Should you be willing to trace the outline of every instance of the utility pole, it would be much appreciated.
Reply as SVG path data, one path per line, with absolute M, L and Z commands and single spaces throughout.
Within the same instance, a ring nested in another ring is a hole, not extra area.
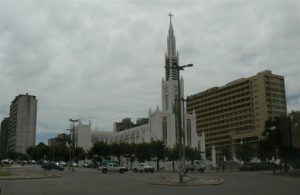
M 75 147 L 75 122 L 78 122 L 79 120 L 80 119 L 72 120 L 74 119 L 70 119 L 68 120 L 72 123 L 70 131 L 71 145 L 72 160 L 71 161 L 72 171 L 74 171 L 74 163 Z
M 182 183 L 183 183 L 184 170 L 185 164 L 184 153 L 185 155 L 185 140 L 183 140 L 183 136 L 184 134 L 182 131 L 182 126 L 181 107 L 181 92 L 180 87 L 181 89 L 180 82 L 180 71 L 187 67 L 191 67 L 194 65 L 192 64 L 188 64 L 186 65 L 181 66 L 175 65 L 171 66 L 171 68 L 177 70 L 178 72 L 178 96 L 175 100 L 177 103 L 177 109 L 178 113 L 177 114 L 178 134 L 178 138 L 177 142 L 179 147 L 179 153 L 180 165 L 179 178 L 179 182 Z

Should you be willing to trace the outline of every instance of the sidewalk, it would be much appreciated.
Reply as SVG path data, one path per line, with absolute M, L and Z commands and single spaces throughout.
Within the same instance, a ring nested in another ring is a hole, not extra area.
M 60 175 L 55 173 L 46 172 L 38 171 L 31 171 L 29 170 L 17 171 L 13 169 L 0 169 L 0 172 L 4 173 L 8 173 L 8 175 L 0 176 L 0 180 L 13 180 L 30 179 L 36 179 L 51 178 L 55 178 L 60 177 Z

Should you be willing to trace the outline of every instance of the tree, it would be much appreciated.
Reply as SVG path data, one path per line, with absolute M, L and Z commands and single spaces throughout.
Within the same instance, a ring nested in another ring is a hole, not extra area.
M 291 130 L 291 121 L 289 117 L 284 115 L 281 116 L 273 118 L 270 118 L 265 124 L 265 130 L 264 134 L 266 135 L 266 139 L 268 139 L 272 144 L 272 146 L 273 150 L 270 150 L 271 154 L 278 155 L 281 160 L 284 164 L 284 169 L 286 173 L 287 171 L 287 167 L 288 161 L 290 161 L 293 157 L 296 152 L 292 145 Z
M 7 157 L 15 161 L 16 160 L 29 160 L 29 156 L 26 154 L 15 152 L 10 151 L 7 153 Z
M 175 161 L 178 160 L 179 157 L 178 152 L 178 146 L 176 143 L 173 148 L 167 148 L 166 150 L 166 154 L 169 161 L 172 161 L 172 166 L 174 172 L 175 170 Z
M 186 160 L 191 161 L 192 165 L 194 161 L 194 160 L 201 159 L 201 155 L 199 151 L 195 148 L 194 149 L 190 147 L 187 146 L 185 149 L 185 154 Z
M 124 145 L 126 146 L 125 149 L 125 157 L 129 158 L 130 162 L 130 170 L 132 169 L 132 165 L 136 157 L 135 156 L 135 151 L 136 145 L 135 143 L 132 143 Z
M 75 158 L 77 161 L 82 160 L 84 160 L 85 159 L 87 155 L 83 148 L 81 147 L 76 147 L 74 151 L 75 157 Z
M 274 156 L 276 156 L 276 148 L 274 144 L 275 143 L 272 143 L 270 139 L 263 139 L 259 141 L 257 145 L 257 157 L 263 161 L 269 161 Z
M 94 143 L 94 144 L 89 152 L 89 157 L 92 158 L 97 161 L 102 161 L 103 158 L 108 158 L 109 156 L 109 147 L 107 143 L 103 142 L 98 142 Z
M 151 156 L 150 145 L 149 143 L 140 143 L 136 145 L 135 152 L 136 160 L 137 158 L 138 162 L 145 162 L 146 160 L 150 160 Z
M 50 154 L 50 147 L 41 142 L 38 145 L 34 146 L 28 148 L 27 151 L 26 151 L 30 158 L 35 160 L 37 161 L 41 159 L 49 159 L 51 155 Z
M 222 151 L 223 156 L 225 156 L 226 160 L 231 160 L 232 158 L 232 156 L 230 150 L 227 148 L 223 148 Z
M 108 144 L 109 150 L 109 154 L 113 156 L 117 157 L 117 158 L 119 162 L 120 165 L 121 157 L 121 156 L 125 155 L 126 151 L 126 147 L 127 147 L 125 143 L 114 143 L 109 145 Z
M 156 158 L 156 162 L 157 170 L 159 170 L 159 161 L 163 159 L 164 159 L 165 155 L 166 146 L 165 145 L 163 141 L 162 141 L 156 140 L 158 141 L 152 141 L 150 144 L 151 154 Z
M 241 144 L 241 145 L 237 147 L 236 154 L 237 158 L 240 160 L 245 161 L 243 162 L 248 162 L 253 158 L 255 154 L 255 150 L 253 146 L 253 144 L 249 143 L 245 143 L 247 144 Z

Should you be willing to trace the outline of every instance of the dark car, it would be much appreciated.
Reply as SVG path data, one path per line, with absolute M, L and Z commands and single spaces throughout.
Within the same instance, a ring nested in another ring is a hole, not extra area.
M 42 164 L 42 166 L 41 167 L 46 170 L 53 170 L 51 169 L 56 170 L 62 170 L 60 171 L 64 170 L 64 166 L 57 164 L 53 162 L 51 162 L 47 163 Z

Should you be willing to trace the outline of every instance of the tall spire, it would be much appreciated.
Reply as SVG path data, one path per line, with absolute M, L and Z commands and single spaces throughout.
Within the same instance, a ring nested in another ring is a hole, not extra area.
M 174 32 L 172 24 L 172 20 L 173 14 L 172 16 L 171 12 L 168 14 L 170 18 L 170 21 L 169 31 L 168 38 L 168 51 L 167 55 L 170 57 L 172 56 L 176 56 L 176 42 L 174 34 Z
M 173 14 L 172 16 L 171 12 L 167 15 L 169 15 L 170 19 L 169 34 L 169 36 L 172 35 L 170 36 L 174 36 L 174 32 L 172 24 L 172 20 Z
M 176 41 L 172 24 L 172 18 L 173 16 L 170 12 L 168 15 L 170 18 L 170 23 L 168 35 L 167 40 L 167 52 L 165 58 L 165 67 L 166 81 L 171 80 L 178 80 L 178 70 L 172 69 L 171 67 L 175 65 L 175 66 L 178 65 L 178 57 L 179 59 L 178 53 L 176 50 Z

